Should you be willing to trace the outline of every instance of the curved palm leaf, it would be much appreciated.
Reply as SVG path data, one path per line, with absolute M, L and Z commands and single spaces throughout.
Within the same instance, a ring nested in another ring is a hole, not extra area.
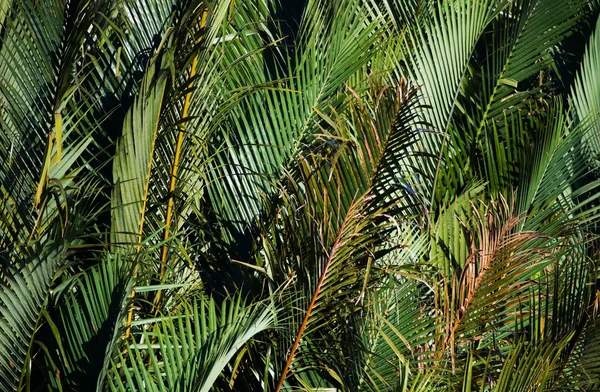
M 111 390 L 124 391 L 144 389 L 155 391 L 209 391 L 219 376 L 238 350 L 257 334 L 275 326 L 276 309 L 274 304 L 262 303 L 247 305 L 239 295 L 225 300 L 218 305 L 214 299 L 200 295 L 191 302 L 183 303 L 180 310 L 157 320 L 138 319 L 133 325 L 140 328 L 139 334 L 142 338 L 139 342 L 135 341 L 113 362 L 112 369 L 107 380 Z M 156 329 L 149 329 L 154 323 L 158 323 Z
M 298 287 L 303 297 L 309 299 L 303 316 L 294 312 L 302 320 L 281 376 L 277 389 L 282 387 L 290 367 L 294 361 L 301 339 L 306 339 L 328 323 L 332 327 L 327 315 L 340 300 L 348 306 L 361 297 L 360 286 L 369 281 L 368 266 L 394 248 L 378 247 L 382 235 L 394 229 L 394 216 L 414 203 L 411 199 L 417 192 L 409 192 L 411 184 L 404 188 L 395 186 L 394 177 L 403 175 L 407 168 L 398 165 L 418 138 L 409 128 L 416 113 L 414 107 L 415 93 L 401 84 L 394 88 L 380 87 L 375 80 L 369 102 L 361 100 L 355 94 L 349 99 L 355 110 L 349 119 L 323 117 L 331 132 L 323 128 L 323 140 L 299 158 L 298 171 L 291 174 L 285 187 L 289 193 L 282 194 L 280 219 L 286 240 L 274 238 L 273 251 L 291 259 L 293 264 L 282 264 L 279 256 L 267 261 L 267 270 L 272 271 L 273 277 L 283 280 L 288 278 L 292 272 L 289 268 L 293 266 L 298 274 L 299 282 L 307 282 Z M 283 243 L 295 245 L 286 250 L 279 248 Z M 393 196 L 398 194 L 404 194 L 400 201 Z M 291 250 L 298 253 L 287 254 Z
M 586 121 L 597 118 L 600 111 L 600 92 L 597 81 L 599 77 L 596 65 L 598 64 L 598 58 L 600 50 L 600 18 L 596 24 L 594 33 L 591 36 L 582 61 L 581 67 L 571 88 L 570 102 L 573 109 L 576 121 Z M 595 160 L 600 149 L 598 138 L 599 131 L 597 125 L 596 128 L 585 138 L 583 142 L 588 145 L 589 152 L 586 159 Z
M 72 390 L 104 390 L 104 381 L 112 360 L 120 346 L 124 323 L 133 286 L 133 278 L 130 263 L 125 263 L 118 254 L 114 257 L 107 255 L 105 260 L 81 274 L 73 284 L 69 284 L 70 290 L 62 297 L 55 328 L 60 331 L 57 337 L 61 343 L 55 348 L 58 358 L 54 358 L 54 363 L 64 362 L 53 383 L 53 388 L 68 388 Z

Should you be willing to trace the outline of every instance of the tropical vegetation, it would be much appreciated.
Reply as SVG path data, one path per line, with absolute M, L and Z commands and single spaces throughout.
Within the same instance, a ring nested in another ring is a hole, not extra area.
M 211 391 L 600 391 L 600 160 L 600 3 L 591 0 L 0 0 L 0 391 Z

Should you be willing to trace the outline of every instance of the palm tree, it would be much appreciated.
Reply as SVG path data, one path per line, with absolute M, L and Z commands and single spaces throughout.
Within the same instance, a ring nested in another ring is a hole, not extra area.
M 598 203 L 600 8 L 591 0 L 308 0 L 291 5 L 276 1 L 122 0 L 0 0 L 0 189 L 4 201 L 0 213 L 0 390 L 206 391 L 210 390 L 485 391 L 592 391 L 600 389 L 600 334 L 598 328 Z

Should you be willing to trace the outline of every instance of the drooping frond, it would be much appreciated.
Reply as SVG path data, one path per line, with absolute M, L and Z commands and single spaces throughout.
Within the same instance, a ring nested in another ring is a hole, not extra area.
M 110 367 L 113 357 L 118 355 L 133 284 L 132 267 L 117 254 L 116 256 L 107 255 L 106 260 L 84 272 L 73 283 L 68 285 L 68 292 L 62 296 L 58 316 L 55 320 L 58 342 L 50 347 L 56 347 L 56 356 L 52 359 L 55 364 L 63 364 L 58 368 L 57 377 L 50 383 L 55 388 L 69 388 L 75 390 L 103 390 L 106 374 Z
M 330 115 L 346 101 L 341 93 L 346 82 L 367 63 L 375 51 L 383 28 L 381 20 L 372 20 L 363 1 L 353 0 L 342 0 L 331 2 L 315 0 L 307 3 L 302 17 L 298 41 L 293 53 L 285 48 L 280 49 L 287 58 L 280 59 L 276 55 L 274 61 L 282 62 L 281 66 L 257 63 L 253 68 L 256 75 L 240 78 L 232 82 L 246 84 L 248 79 L 262 83 L 270 83 L 285 78 L 272 89 L 261 90 L 245 99 L 233 112 L 229 123 L 224 125 L 211 143 L 221 148 L 208 172 L 211 182 L 208 188 L 210 199 L 215 209 L 237 231 L 243 231 L 259 213 L 261 202 L 259 194 L 272 194 L 274 183 L 283 176 L 282 168 L 290 165 L 305 143 L 309 143 L 319 131 L 320 114 Z
M 99 123 L 91 121 L 93 108 L 98 98 L 88 92 L 82 84 L 88 74 L 90 61 L 80 49 L 89 43 L 91 34 L 97 33 L 94 24 L 99 17 L 96 11 L 107 4 L 103 1 L 77 3 L 66 1 L 54 2 L 47 7 L 41 7 L 36 1 L 17 1 L 7 10 L 11 22 L 4 24 L 0 41 L 0 101 L 3 109 L 1 115 L 0 154 L 4 163 L 0 172 L 0 189 L 3 199 L 7 201 L 1 209 L 3 240 L 18 242 L 18 233 L 29 232 L 34 229 L 35 224 L 29 211 L 33 203 L 37 207 L 50 201 L 45 191 L 51 181 L 58 181 L 70 193 L 69 187 L 80 168 L 86 147 L 91 143 L 94 134 L 99 128 Z M 52 206 L 39 208 L 52 216 Z
M 444 150 L 448 146 L 441 135 L 446 132 L 456 106 L 456 101 L 477 43 L 488 24 L 503 8 L 507 2 L 494 0 L 487 1 L 444 1 L 429 13 L 424 13 L 421 21 L 416 22 L 414 28 L 408 30 L 408 38 L 403 46 L 403 60 L 406 68 L 404 72 L 408 78 L 421 87 L 422 93 L 431 109 L 424 113 L 425 120 L 431 124 L 436 132 L 424 137 L 421 149 L 433 153 Z M 435 194 L 435 183 L 439 174 L 441 161 L 431 159 L 424 178 L 428 183 L 427 196 L 430 201 Z
M 151 169 L 158 131 L 158 123 L 163 103 L 163 99 L 168 77 L 168 70 L 162 67 L 155 58 L 150 64 L 141 89 L 134 105 L 125 119 L 123 135 L 118 144 L 113 170 L 115 188 L 112 200 L 113 222 L 111 233 L 113 237 L 111 243 L 115 245 L 122 244 L 127 245 L 140 243 L 142 239 L 144 220 L 149 187 Z
M 238 294 L 217 304 L 215 300 L 206 298 L 200 294 L 191 301 L 182 304 L 179 310 L 159 319 L 155 329 L 150 328 L 157 320 L 135 320 L 134 327 L 139 329 L 140 340 L 136 339 L 113 363 L 107 381 L 111 390 L 124 391 L 144 389 L 154 391 L 194 391 L 205 392 L 209 391 L 225 367 L 239 350 L 258 333 L 274 327 L 277 310 L 273 303 L 263 303 L 247 304 Z
M 0 321 L 0 358 L 4 364 L 0 370 L 0 388 L 4 391 L 14 391 L 31 384 L 31 363 L 33 356 L 34 333 L 42 322 L 50 293 L 51 286 L 57 270 L 65 259 L 66 251 L 65 243 L 49 247 L 35 256 L 34 260 L 29 260 L 28 264 L 32 270 L 10 268 L 8 271 L 3 271 L 3 282 L 0 293 L 1 316 Z M 3 264 L 7 264 L 7 260 L 2 260 Z
M 280 226 L 285 238 L 278 235 L 268 239 L 271 253 L 284 255 L 292 261 L 292 269 L 276 256 L 269 254 L 265 267 L 277 279 L 283 283 L 292 274 L 298 274 L 298 281 L 306 284 L 292 286 L 292 290 L 300 290 L 306 302 L 301 313 L 293 312 L 298 321 L 296 336 L 279 381 L 278 389 L 282 387 L 290 367 L 302 369 L 302 360 L 294 365 L 296 352 L 305 353 L 310 359 L 317 346 L 315 340 L 306 348 L 300 345 L 300 340 L 316 339 L 324 325 L 333 323 L 326 316 L 339 300 L 345 303 L 348 311 L 361 299 L 370 278 L 369 271 L 377 259 L 390 251 L 395 245 L 381 246 L 382 234 L 395 230 L 394 220 L 400 212 L 412 206 L 418 196 L 411 181 L 409 168 L 401 165 L 402 158 L 410 152 L 410 146 L 418 140 L 418 135 L 411 132 L 410 125 L 414 120 L 417 99 L 414 91 L 402 84 L 392 87 L 380 86 L 375 78 L 368 102 L 351 93 L 348 98 L 353 111 L 349 118 L 323 117 L 322 133 L 310 150 L 299 157 L 297 169 L 290 174 L 284 186 L 287 191 L 282 195 L 278 214 L 273 221 L 273 228 Z M 293 246 L 287 251 L 281 247 L 284 243 Z M 307 280 L 316 275 L 318 280 Z

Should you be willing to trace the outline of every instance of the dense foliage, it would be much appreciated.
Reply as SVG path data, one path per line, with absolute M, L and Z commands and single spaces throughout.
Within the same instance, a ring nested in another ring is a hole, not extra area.
M 0 0 L 0 295 L 0 391 L 226 391 L 600 391 L 599 245 L 600 223 L 600 3 L 588 0 L 239 0 Z

